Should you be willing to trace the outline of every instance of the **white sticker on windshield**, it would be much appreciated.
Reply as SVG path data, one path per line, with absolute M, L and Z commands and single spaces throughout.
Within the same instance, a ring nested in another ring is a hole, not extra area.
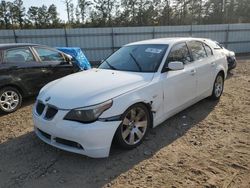
M 158 54 L 162 52 L 162 49 L 152 48 L 148 48 L 144 51 L 150 53 L 157 53 Z

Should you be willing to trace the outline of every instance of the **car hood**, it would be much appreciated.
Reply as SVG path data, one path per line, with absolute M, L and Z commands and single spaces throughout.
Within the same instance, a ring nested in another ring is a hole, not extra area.
M 130 72 L 110 70 L 100 69 L 92 69 L 90 70 L 84 71 L 67 76 L 52 82 L 46 85 L 39 93 L 38 100 L 40 100 L 61 109 L 70 109 L 84 107 L 93 105 L 101 103 L 135 89 L 144 86 L 152 80 L 154 73 L 144 73 Z

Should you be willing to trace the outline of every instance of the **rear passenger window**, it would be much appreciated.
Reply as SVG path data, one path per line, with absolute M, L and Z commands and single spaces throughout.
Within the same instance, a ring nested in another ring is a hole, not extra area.
M 186 43 L 182 43 L 178 44 L 173 47 L 172 48 L 168 56 L 166 64 L 167 63 L 175 61 L 179 61 L 184 63 L 185 64 L 189 63 L 191 62 L 191 58 L 187 47 Z
M 212 56 L 213 54 L 212 50 L 211 49 L 208 45 L 204 44 L 205 49 L 207 54 L 207 56 Z
M 197 41 L 192 41 L 188 42 L 188 45 L 190 49 L 192 56 L 195 61 L 198 60 L 202 59 L 207 57 L 207 55 L 202 43 Z
M 34 57 L 30 50 L 28 49 L 30 48 L 15 48 L 17 49 L 13 49 L 5 50 L 4 53 L 3 62 L 8 63 L 10 62 L 15 63 L 22 63 L 31 62 L 35 61 Z

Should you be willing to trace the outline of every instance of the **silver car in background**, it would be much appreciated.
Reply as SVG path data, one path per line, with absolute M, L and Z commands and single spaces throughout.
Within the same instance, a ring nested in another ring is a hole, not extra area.
M 237 62 L 235 54 L 236 53 L 227 49 L 221 44 L 219 42 L 208 39 L 202 39 L 205 41 L 210 44 L 210 46 L 214 49 L 218 51 L 222 51 L 220 52 L 222 53 L 226 56 L 228 64 L 228 71 L 232 70 L 232 69 L 236 68 Z

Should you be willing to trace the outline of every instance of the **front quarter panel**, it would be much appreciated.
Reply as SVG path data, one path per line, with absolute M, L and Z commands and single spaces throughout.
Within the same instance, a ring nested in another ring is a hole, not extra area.
M 163 94 L 160 82 L 158 82 L 157 75 L 151 82 L 144 86 L 140 88 L 138 88 L 132 91 L 119 96 L 113 99 L 113 104 L 111 108 L 103 113 L 100 118 L 107 118 L 121 115 L 131 106 L 137 103 L 142 103 L 150 105 L 151 109 L 152 114 L 153 112 L 154 126 L 157 125 L 158 120 L 162 117 L 163 109 Z

